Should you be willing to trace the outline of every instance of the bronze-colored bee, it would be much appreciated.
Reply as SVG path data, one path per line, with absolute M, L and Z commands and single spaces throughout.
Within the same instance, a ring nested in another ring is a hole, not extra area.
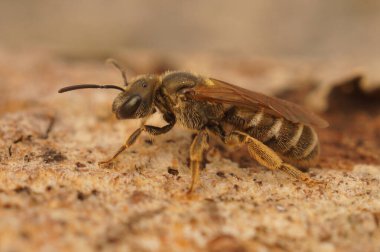
M 162 127 L 143 125 L 134 132 L 119 149 L 113 157 L 98 164 L 105 164 L 111 162 L 126 149 L 132 145 L 143 131 L 151 135 L 159 135 L 169 132 L 177 122 L 188 128 L 198 132 L 190 147 L 190 166 L 192 174 L 192 180 L 189 193 L 193 191 L 195 185 L 199 179 L 200 167 L 204 152 L 208 147 L 209 134 L 219 137 L 225 144 L 234 143 L 244 143 L 248 148 L 249 154 L 262 165 L 273 170 L 280 170 L 310 185 L 317 182 L 290 164 L 304 166 L 315 164 L 319 156 L 320 148 L 317 134 L 312 127 L 327 127 L 328 123 L 311 112 L 293 103 L 244 89 L 216 79 L 201 76 L 190 72 L 170 71 L 160 75 L 154 74 L 145 74 L 128 81 L 125 72 L 114 62 L 115 66 L 119 68 L 122 73 L 125 86 L 85 84 L 71 86 L 60 89 L 59 93 L 86 88 L 106 88 L 117 89 L 122 92 L 115 98 L 111 109 L 118 119 L 147 118 L 158 110 L 163 114 L 163 118 L 168 124 Z

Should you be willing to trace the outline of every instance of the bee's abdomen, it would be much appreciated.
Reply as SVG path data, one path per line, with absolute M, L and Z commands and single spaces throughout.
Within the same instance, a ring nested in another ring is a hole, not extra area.
M 293 123 L 283 118 L 279 118 L 265 113 L 262 111 L 258 111 L 249 119 L 245 125 L 244 130 L 248 134 L 262 142 L 271 148 L 290 163 L 302 165 L 306 165 L 314 163 L 319 155 L 319 143 L 317 135 L 312 127 L 298 123 Z

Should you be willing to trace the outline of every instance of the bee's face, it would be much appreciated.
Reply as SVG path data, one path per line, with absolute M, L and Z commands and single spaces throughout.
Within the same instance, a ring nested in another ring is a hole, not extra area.
M 118 119 L 126 119 L 141 118 L 146 116 L 153 111 L 153 105 L 154 95 L 157 87 L 159 83 L 159 78 L 155 75 L 145 75 L 136 79 L 130 83 L 126 91 L 118 95 L 115 99 L 112 106 L 112 110 L 115 114 Z

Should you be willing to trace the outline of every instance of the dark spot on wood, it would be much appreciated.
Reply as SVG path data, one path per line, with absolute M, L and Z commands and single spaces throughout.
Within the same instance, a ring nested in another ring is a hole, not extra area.
M 172 175 L 177 176 L 179 175 L 179 171 L 176 169 L 174 169 L 170 167 L 168 167 L 168 173 Z
M 13 153 L 12 152 L 12 146 L 11 144 L 8 148 L 8 153 L 10 157 L 11 157 Z
M 46 163 L 59 162 L 63 161 L 63 160 L 67 159 L 62 153 L 52 149 L 48 149 L 41 155 L 38 157 L 42 157 L 44 162 Z
M 28 154 L 24 156 L 23 160 L 26 162 L 30 162 L 31 160 L 31 158 Z
M 77 168 L 81 168 L 86 167 L 86 165 L 80 162 L 76 162 L 76 166 Z
M 31 193 L 31 189 L 29 187 L 25 186 L 21 186 L 16 188 L 13 190 L 17 193 L 24 193 L 29 195 Z
M 329 234 L 327 230 L 323 230 L 325 231 L 321 233 L 319 239 L 321 240 L 319 241 L 326 242 L 330 241 L 332 237 L 330 233 Z
M 107 243 L 111 243 L 110 244 L 116 243 L 120 241 L 119 237 L 114 236 L 110 236 L 108 237 L 107 238 Z
M 96 251 L 103 251 L 104 250 L 104 246 L 101 244 L 96 244 L 95 247 Z
M 29 233 L 25 231 L 21 231 L 20 233 L 20 237 L 27 240 L 27 239 L 31 238 L 30 237 Z
M 165 143 L 175 143 L 175 141 L 171 139 L 169 139 L 165 141 L 167 142 Z
M 364 144 L 364 140 L 361 138 L 360 138 L 356 140 L 356 146 L 359 147 L 363 146 Z
M 6 204 L 3 204 L 2 208 L 3 206 L 3 208 L 8 209 L 15 208 L 12 204 L 8 203 L 4 203 Z
M 226 178 L 225 174 L 223 173 L 225 172 L 219 171 L 215 174 L 218 176 L 222 178 Z
M 139 165 L 135 165 L 135 167 L 134 167 L 136 172 L 142 175 L 143 170 L 144 166 Z
M 230 173 L 230 177 L 231 176 L 237 179 L 238 180 L 242 180 L 242 179 L 233 173 Z
M 63 226 L 64 227 L 68 226 L 67 225 L 67 222 L 63 220 L 59 220 L 61 221 L 58 221 L 59 225 Z
M 52 191 L 53 187 L 49 185 L 50 186 L 46 186 L 45 190 L 49 192 Z
M 23 136 L 21 136 L 12 142 L 15 144 L 16 144 L 22 141 L 23 140 Z
M 152 145 L 153 144 L 153 140 L 151 139 L 145 139 L 144 142 L 149 145 Z
M 83 200 L 87 199 L 88 195 L 84 194 L 84 193 L 80 191 L 78 192 L 77 193 L 77 199 L 81 201 L 85 201 Z
M 300 171 L 305 172 L 309 172 L 310 168 L 309 167 L 305 167 L 299 166 L 297 167 Z
M 94 188 L 91 192 L 92 195 L 97 196 L 99 193 L 99 191 L 95 189 Z
M 239 191 L 239 186 L 236 184 L 234 184 L 234 189 L 237 191 Z
M 258 226 L 257 228 L 256 226 L 256 230 L 258 233 L 267 234 L 268 232 L 268 228 L 264 226 Z

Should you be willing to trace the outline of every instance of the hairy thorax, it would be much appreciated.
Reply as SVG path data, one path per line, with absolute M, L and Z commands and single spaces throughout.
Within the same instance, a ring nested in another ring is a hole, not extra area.
M 224 116 L 224 109 L 221 104 L 206 102 L 197 101 L 189 100 L 180 100 L 174 108 L 174 112 L 177 118 L 178 122 L 186 128 L 199 130 L 203 129 L 208 125 L 214 121 L 220 121 Z

